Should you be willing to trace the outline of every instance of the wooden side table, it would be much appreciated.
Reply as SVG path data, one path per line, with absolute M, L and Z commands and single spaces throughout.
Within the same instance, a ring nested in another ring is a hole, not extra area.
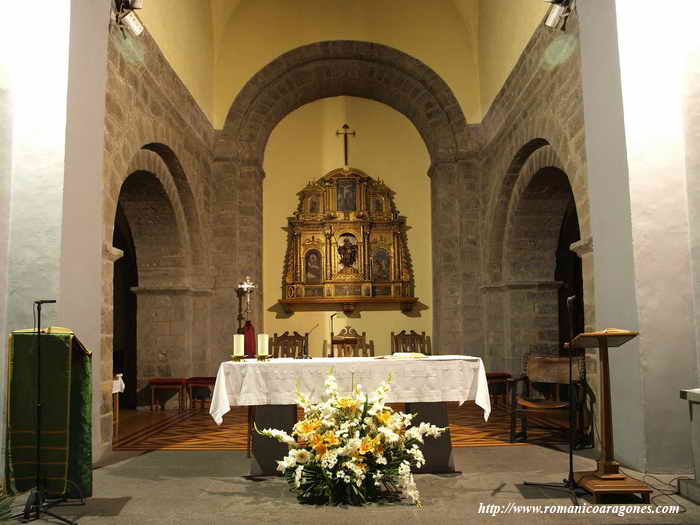
M 494 401 L 494 408 L 497 400 L 497 396 L 501 395 L 503 398 L 503 402 L 504 406 L 507 406 L 510 398 L 510 390 L 511 384 L 508 380 L 512 378 L 512 374 L 505 372 L 486 372 L 487 383 L 489 386 L 489 392 Z M 502 391 L 500 394 L 491 392 L 491 385 L 501 385 Z
M 193 395 L 193 389 L 198 387 L 201 388 L 207 388 L 210 393 L 211 398 L 211 393 L 215 384 L 216 378 L 214 377 L 189 377 L 186 382 L 187 395 L 189 399 L 189 404 L 190 408 L 194 408 L 195 402 Z M 201 408 L 204 408 L 204 400 L 201 400 Z
M 149 385 L 151 389 L 151 411 L 154 411 L 154 405 L 157 410 L 156 395 L 156 390 L 176 390 L 178 397 L 178 411 L 182 411 L 185 403 L 185 387 L 187 379 L 185 378 L 151 378 L 149 381 Z M 161 409 L 164 410 L 164 404 L 161 404 Z

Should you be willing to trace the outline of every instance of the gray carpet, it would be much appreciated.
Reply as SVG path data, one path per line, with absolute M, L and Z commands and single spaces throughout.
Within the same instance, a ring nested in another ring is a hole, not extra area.
M 427 523 L 438 525 L 453 523 L 521 524 L 526 523 L 615 523 L 700 524 L 700 507 L 675 496 L 689 511 L 679 515 L 594 516 L 530 515 L 524 514 L 492 517 L 478 513 L 480 503 L 532 505 L 568 504 L 568 495 L 554 491 L 524 487 L 522 481 L 560 481 L 567 469 L 567 454 L 533 445 L 529 447 L 455 448 L 456 465 L 463 473 L 449 476 L 423 475 L 416 479 L 424 502 L 423 510 L 407 504 L 375 505 L 359 508 L 312 507 L 298 504 L 282 478 L 270 478 L 260 481 L 246 479 L 248 463 L 244 452 L 206 451 L 158 451 L 130 457 L 122 455 L 116 463 L 98 468 L 95 472 L 95 497 L 90 499 L 85 507 L 54 508 L 61 515 L 80 518 L 80 524 L 127 524 L 150 525 L 267 523 L 288 524 L 304 523 L 335 524 L 390 524 Z M 576 458 L 576 469 L 591 469 L 594 462 L 585 458 Z M 674 504 L 667 498 L 658 498 L 657 504 Z M 669 481 L 672 476 L 663 476 L 663 480 Z

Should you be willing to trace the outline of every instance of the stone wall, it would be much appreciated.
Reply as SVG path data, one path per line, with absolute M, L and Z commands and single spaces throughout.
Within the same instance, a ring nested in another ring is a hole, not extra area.
M 482 236 L 480 273 L 482 288 L 481 314 L 485 333 L 483 355 L 489 369 L 502 369 L 517 374 L 524 370 L 524 357 L 531 353 L 549 354 L 558 352 L 557 284 L 554 279 L 556 245 L 569 194 L 573 193 L 582 237 L 576 249 L 583 263 L 585 326 L 595 327 L 591 233 L 586 179 L 585 148 L 578 29 L 575 14 L 569 20 L 566 33 L 548 31 L 543 25 L 538 28 L 478 129 L 482 143 L 479 188 L 479 197 L 482 205 L 478 230 Z M 595 360 L 590 358 L 588 370 L 591 380 L 595 383 L 597 369 Z M 546 178 L 553 168 L 562 178 Z
M 150 375 L 212 375 L 214 366 L 229 355 L 237 310 L 235 288 L 245 275 L 262 284 L 262 158 L 269 133 L 284 116 L 307 101 L 340 94 L 366 97 L 388 104 L 412 119 L 430 150 L 434 273 L 434 337 L 437 352 L 483 355 L 489 367 L 519 372 L 523 357 L 529 352 L 550 353 L 555 351 L 557 284 L 554 280 L 553 252 L 566 201 L 564 187 L 574 195 L 582 239 L 576 249 L 583 259 L 586 327 L 594 327 L 592 256 L 587 193 L 577 20 L 571 19 L 567 33 L 552 33 L 539 28 L 480 126 L 467 125 L 450 89 L 427 66 L 391 48 L 362 42 L 327 42 L 309 45 L 287 53 L 254 76 L 235 101 L 223 130 L 216 133 L 147 33 L 137 41 L 114 33 L 109 42 L 105 167 L 105 239 L 111 240 L 117 201 L 125 178 L 137 171 L 154 175 L 167 199 L 167 224 L 158 236 L 146 233 L 140 244 L 170 245 L 170 252 L 155 255 L 148 267 L 138 268 L 146 280 L 139 284 L 139 383 L 142 388 Z M 119 254 L 105 245 L 103 329 L 105 364 L 102 371 L 105 388 L 111 376 L 112 263 Z M 554 168 L 568 183 L 541 184 L 542 172 Z M 251 319 L 260 330 L 262 320 L 261 301 L 255 301 Z M 103 420 L 107 425 L 110 404 L 105 389 Z
M 231 106 L 223 131 L 217 133 L 215 175 L 221 206 L 216 206 L 215 252 L 217 272 L 224 272 L 223 280 L 230 284 L 242 275 L 230 276 L 230 261 L 239 259 L 237 267 L 259 282 L 262 276 L 259 240 L 262 226 L 262 211 L 258 194 L 265 148 L 269 135 L 279 121 L 301 105 L 322 98 L 343 95 L 367 98 L 389 105 L 411 120 L 425 141 L 432 163 L 430 170 L 433 205 L 434 327 L 433 334 L 435 351 L 439 353 L 462 353 L 467 346 L 472 351 L 481 345 L 481 326 L 479 313 L 478 268 L 466 266 L 459 261 L 465 256 L 471 261 L 479 259 L 478 212 L 478 142 L 473 128 L 467 126 L 459 104 L 447 84 L 425 64 L 395 49 L 375 43 L 352 41 L 315 42 L 292 50 L 277 58 L 250 79 Z M 227 307 L 231 302 L 230 294 L 222 292 L 216 303 Z M 227 203 L 236 203 L 238 198 L 243 204 L 233 212 Z M 224 327 L 228 321 L 222 318 L 218 323 Z M 233 238 L 239 246 L 230 246 Z
M 213 375 L 220 360 L 209 352 L 211 298 L 214 282 L 209 240 L 211 236 L 210 218 L 212 197 L 211 172 L 214 132 L 210 123 L 147 32 L 137 39 L 113 29 L 109 43 L 107 92 L 106 97 L 104 185 L 104 221 L 102 337 L 102 404 L 100 416 L 103 440 L 108 441 L 111 435 L 112 321 L 113 312 L 112 297 L 113 262 L 122 254 L 111 246 L 117 202 L 121 202 L 133 230 L 139 274 L 138 303 L 138 387 L 143 391 L 150 376 L 170 376 Z

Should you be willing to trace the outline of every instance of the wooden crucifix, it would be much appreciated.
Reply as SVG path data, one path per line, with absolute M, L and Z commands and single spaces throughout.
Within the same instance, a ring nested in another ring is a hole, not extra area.
M 339 136 L 342 135 L 344 140 L 344 164 L 346 167 L 349 166 L 348 159 L 348 136 L 356 136 L 356 131 L 351 131 L 349 126 L 347 123 L 342 126 L 342 130 L 337 130 L 335 135 Z

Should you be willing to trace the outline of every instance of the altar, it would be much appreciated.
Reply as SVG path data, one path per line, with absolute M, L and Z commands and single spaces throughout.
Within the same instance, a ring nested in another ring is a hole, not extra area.
M 255 423 L 259 429 L 273 427 L 291 432 L 296 420 L 296 392 L 300 391 L 313 401 L 320 401 L 324 391 L 324 382 L 330 371 L 335 376 L 341 391 L 349 393 L 359 383 L 365 391 L 372 391 L 391 375 L 391 391 L 387 397 L 387 402 L 405 402 L 407 412 L 416 414 L 415 424 L 425 421 L 441 427 L 449 427 L 446 402 L 456 402 L 460 404 L 472 399 L 483 411 L 485 421 L 489 417 L 491 409 L 484 365 L 480 358 L 460 355 L 440 355 L 416 359 L 370 358 L 317 358 L 306 360 L 280 358 L 265 362 L 251 360 L 222 362 L 219 368 L 213 393 L 210 414 L 216 423 L 220 425 L 231 406 L 256 406 Z M 260 475 L 276 474 L 277 461 L 287 453 L 287 446 L 253 433 L 251 474 Z M 439 439 L 427 439 L 423 447 L 426 463 L 420 472 L 443 473 L 454 472 L 450 435 L 448 430 Z

